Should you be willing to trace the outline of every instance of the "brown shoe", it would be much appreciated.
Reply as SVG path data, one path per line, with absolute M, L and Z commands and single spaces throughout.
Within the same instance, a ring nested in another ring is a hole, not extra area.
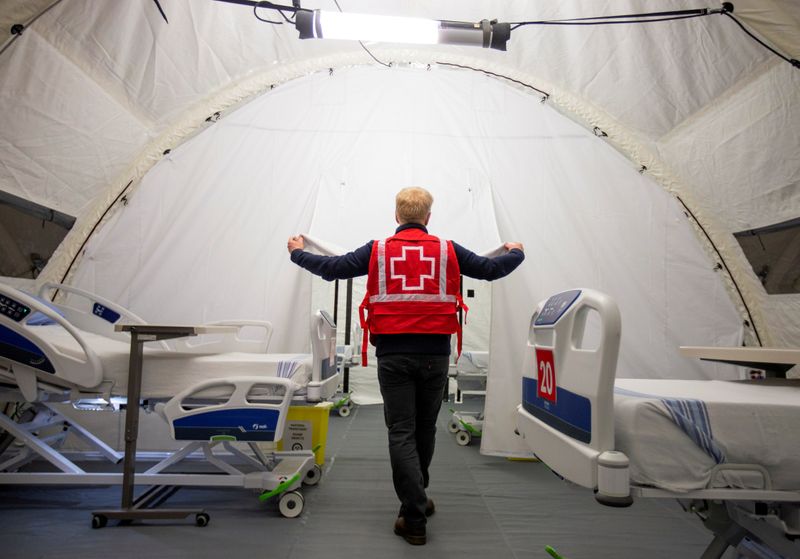
M 426 531 L 425 526 L 413 527 L 407 525 L 404 517 L 401 516 L 397 518 L 394 527 L 394 533 L 399 536 L 403 537 L 410 545 L 426 545 Z
M 435 512 L 435 507 L 434 503 L 432 499 L 428 498 L 427 501 L 425 509 L 425 516 L 428 517 L 432 516 Z

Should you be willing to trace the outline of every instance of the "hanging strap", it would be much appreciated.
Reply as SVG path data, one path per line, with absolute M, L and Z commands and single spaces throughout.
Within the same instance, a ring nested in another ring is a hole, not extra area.
M 362 348 L 361 352 L 362 366 L 367 367 L 367 351 L 369 340 L 369 323 L 368 310 L 370 306 L 369 301 L 369 294 L 367 291 L 359 307 L 359 317 L 363 335 L 362 340 Z
M 461 322 L 459 321 L 456 332 L 457 338 L 457 345 L 456 343 L 457 355 L 455 360 L 456 364 L 461 355 L 462 351 L 462 340 L 463 328 Z M 468 306 L 464 303 L 460 293 L 456 295 L 457 303 L 457 311 L 463 308 L 464 314 L 463 316 L 465 325 L 467 321 Z

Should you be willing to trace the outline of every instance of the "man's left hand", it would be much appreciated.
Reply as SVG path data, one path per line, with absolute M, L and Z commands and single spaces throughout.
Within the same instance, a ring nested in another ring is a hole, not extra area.
M 303 250 L 304 248 L 304 240 L 302 235 L 298 235 L 289 238 L 287 245 L 288 252 L 291 254 L 294 250 L 298 249 Z

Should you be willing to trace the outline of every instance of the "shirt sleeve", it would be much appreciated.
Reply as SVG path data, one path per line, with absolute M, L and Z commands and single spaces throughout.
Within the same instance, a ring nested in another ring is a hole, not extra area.
M 513 249 L 502 255 L 492 258 L 488 258 L 480 256 L 454 242 L 453 245 L 458 261 L 461 274 L 472 278 L 491 281 L 501 278 L 509 274 L 521 264 L 525 257 L 524 252 L 518 249 Z
M 291 261 L 303 268 L 327 281 L 332 281 L 338 279 L 347 279 L 359 276 L 366 275 L 368 271 L 373 241 L 371 241 L 357 249 L 340 256 L 323 256 L 314 254 L 298 249 L 291 252 Z

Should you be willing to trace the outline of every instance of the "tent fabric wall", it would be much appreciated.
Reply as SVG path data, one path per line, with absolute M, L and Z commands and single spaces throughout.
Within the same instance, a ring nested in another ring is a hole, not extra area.
M 170 153 L 145 176 L 140 186 L 89 241 L 71 282 L 122 303 L 152 321 L 201 321 L 246 317 L 265 318 L 275 323 L 274 352 L 306 351 L 311 277 L 289 262 L 284 245 L 288 236 L 305 231 L 349 250 L 394 231 L 393 193 L 407 184 L 424 184 L 435 196 L 432 231 L 482 253 L 509 239 L 527 246 L 527 260 L 518 271 L 494 285 L 490 344 L 492 355 L 484 452 L 515 453 L 517 444 L 507 416 L 519 400 L 519 378 L 528 319 L 538 300 L 553 292 L 582 284 L 605 290 L 621 301 L 626 323 L 619 375 L 638 377 L 725 378 L 733 374 L 679 358 L 676 347 L 682 344 L 735 345 L 741 338 L 741 323 L 718 274 L 710 268 L 686 218 L 672 197 L 599 138 L 526 93 L 478 73 L 446 69 L 360 67 L 295 80 L 247 104 Z

